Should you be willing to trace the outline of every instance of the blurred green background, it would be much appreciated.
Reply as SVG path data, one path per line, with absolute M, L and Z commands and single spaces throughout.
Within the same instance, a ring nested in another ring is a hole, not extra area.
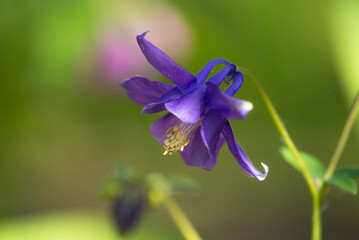
M 102 181 L 110 175 L 116 163 L 128 165 L 143 173 L 158 171 L 165 174 L 177 173 L 186 174 L 197 180 L 203 186 L 198 194 L 180 197 L 179 201 L 201 234 L 206 239 L 309 239 L 310 233 L 311 201 L 306 186 L 301 176 L 281 159 L 278 150 L 282 142 L 259 96 L 251 82 L 246 81 L 236 97 L 253 101 L 255 108 L 245 121 L 231 121 L 236 138 L 256 165 L 263 161 L 271 168 L 268 177 L 263 183 L 248 177 L 237 164 L 225 146 L 220 153 L 218 165 L 210 172 L 186 166 L 178 154 L 162 157 L 162 148 L 149 133 L 149 125 L 162 114 L 140 116 L 141 107 L 130 101 L 117 83 L 137 74 L 145 75 L 153 80 L 167 81 L 147 64 L 135 43 L 135 36 L 147 30 L 155 30 L 147 35 L 150 40 L 195 75 L 211 58 L 223 58 L 249 69 L 259 78 L 275 105 L 299 148 L 313 154 L 328 163 L 346 117 L 350 102 L 358 85 L 359 6 L 358 1 L 324 1 L 236 0 L 228 1 L 200 0 L 106 1 L 86 0 L 70 1 L 4 0 L 0 8 L 0 236 L 1 240 L 24 239 L 117 239 L 116 232 L 109 219 L 109 205 L 99 198 L 98 194 Z M 324 239 L 354 239 L 359 233 L 359 198 L 333 189 L 326 199 L 323 214 Z M 146 216 L 142 225 L 128 239 L 182 239 L 164 211 L 158 210 Z M 352 134 L 339 166 L 351 166 L 357 164 L 358 142 Z

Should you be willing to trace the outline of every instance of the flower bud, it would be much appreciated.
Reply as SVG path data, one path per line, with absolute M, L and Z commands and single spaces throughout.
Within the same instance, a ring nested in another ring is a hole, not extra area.
M 147 196 L 146 191 L 143 186 L 139 185 L 132 185 L 126 187 L 123 193 L 120 197 L 115 200 L 113 208 L 113 216 L 118 229 L 121 235 L 125 234 L 135 226 L 139 221 L 143 215 L 144 211 L 147 206 Z

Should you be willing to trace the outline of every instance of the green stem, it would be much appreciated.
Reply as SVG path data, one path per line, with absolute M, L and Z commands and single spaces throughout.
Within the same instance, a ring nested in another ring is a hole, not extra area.
M 324 179 L 324 182 L 332 177 L 333 174 L 339 161 L 341 155 L 343 151 L 351 130 L 354 123 L 354 121 L 359 109 L 359 90 L 354 100 L 347 119 L 339 139 L 337 145 L 330 162 L 323 179 Z M 322 184 L 319 189 L 319 194 L 318 198 L 319 200 L 319 205 L 321 201 L 321 200 L 325 194 L 328 186 L 327 184 Z M 313 225 L 314 223 L 314 208 L 313 210 Z M 314 229 L 314 224 L 313 226 L 313 231 Z
M 312 216 L 312 240 L 321 240 L 321 194 L 320 196 L 321 183 L 317 186 L 294 143 L 285 127 L 272 103 L 271 102 L 267 94 L 255 76 L 251 72 L 244 68 L 239 68 L 239 70 L 247 74 L 250 78 L 259 92 L 277 128 L 285 143 L 291 151 L 296 159 L 300 167 L 300 169 L 307 184 L 311 193 L 313 203 Z
M 164 205 L 167 210 L 180 231 L 185 239 L 188 240 L 201 240 L 201 238 L 189 220 L 176 202 L 172 197 L 168 196 L 166 200 L 164 201 Z
M 298 150 L 285 127 L 278 114 L 265 91 L 255 76 L 248 70 L 240 67 L 238 69 L 248 75 L 252 81 L 259 92 L 269 112 L 269 113 L 273 120 L 278 130 L 284 141 L 293 154 L 296 159 L 297 160 L 304 178 L 310 190 L 312 195 L 316 194 L 317 190 L 315 183 L 300 154 Z
M 324 176 L 324 180 L 327 180 L 331 178 L 335 170 L 341 155 L 343 151 L 348 138 L 352 127 L 356 116 L 359 109 L 359 91 L 358 91 L 351 108 L 349 114 L 338 142 L 329 165 L 326 172 Z
M 312 219 L 312 240 L 320 240 L 321 238 L 321 201 L 320 194 L 316 193 L 318 194 L 313 195 L 313 200 Z

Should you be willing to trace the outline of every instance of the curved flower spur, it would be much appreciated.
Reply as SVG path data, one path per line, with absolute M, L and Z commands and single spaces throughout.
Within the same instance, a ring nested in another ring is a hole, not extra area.
M 150 127 L 150 132 L 164 147 L 164 155 L 180 151 L 186 164 L 210 170 L 216 165 L 218 153 L 225 140 L 230 151 L 245 172 L 261 181 L 266 178 L 269 168 L 263 163 L 264 173 L 257 170 L 236 141 L 231 127 L 227 119 L 244 119 L 253 106 L 250 102 L 233 98 L 234 94 L 238 91 L 242 84 L 244 78 L 242 73 L 236 70 L 236 66 L 222 59 L 211 60 L 195 77 L 176 63 L 158 48 L 145 39 L 146 32 L 137 36 L 137 41 L 148 62 L 161 73 L 175 84 L 175 86 L 157 81 L 151 81 L 144 77 L 136 76 L 121 83 L 131 100 L 143 106 L 142 114 L 151 114 L 167 110 L 168 113 L 154 122 Z M 207 80 L 210 73 L 217 64 L 226 65 L 222 70 Z M 224 93 L 218 86 L 226 79 L 232 83 Z

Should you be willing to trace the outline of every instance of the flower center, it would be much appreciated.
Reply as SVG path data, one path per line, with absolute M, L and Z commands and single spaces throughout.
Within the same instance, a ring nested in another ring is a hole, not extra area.
M 201 121 L 197 123 L 192 124 L 183 122 L 179 125 L 175 125 L 174 127 L 170 127 L 166 132 L 167 136 L 167 138 L 164 142 L 164 151 L 163 155 L 169 154 L 172 155 L 172 153 L 178 151 L 178 150 L 183 151 L 185 147 L 189 144 L 190 141 L 189 138 L 191 135 L 197 128 L 200 125 Z

